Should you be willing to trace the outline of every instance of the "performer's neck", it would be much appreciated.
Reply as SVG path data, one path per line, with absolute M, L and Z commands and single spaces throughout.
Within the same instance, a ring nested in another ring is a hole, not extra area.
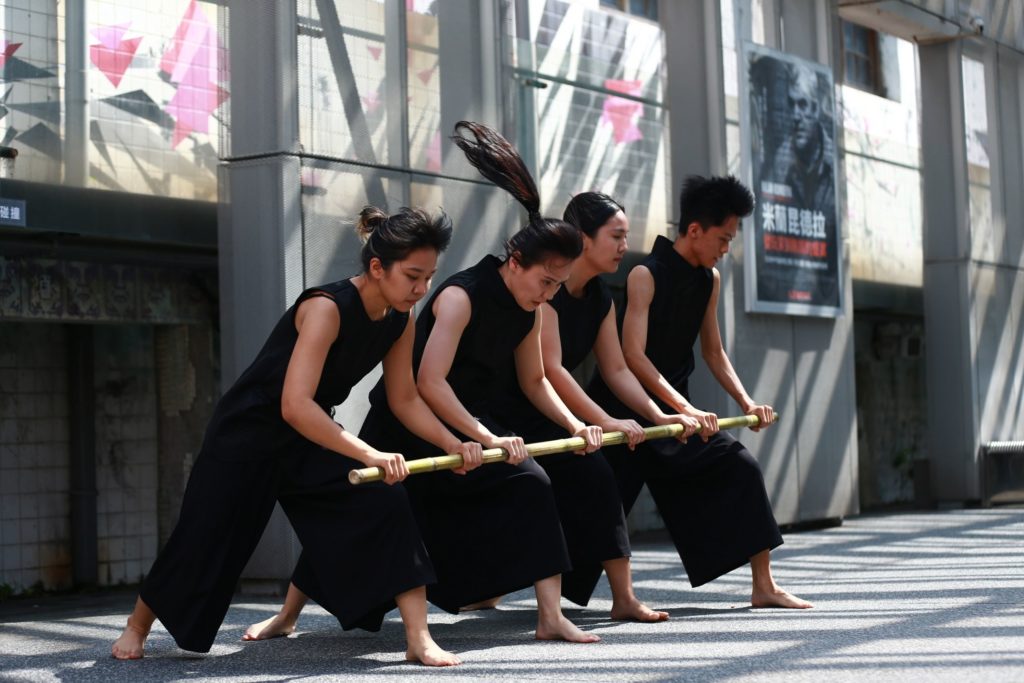
M 365 311 L 371 320 L 381 320 L 387 315 L 391 308 L 381 290 L 380 285 L 364 274 L 352 277 L 351 281 L 356 288 Z
M 687 239 L 685 234 L 680 234 L 673 243 L 673 249 L 689 264 L 694 267 L 699 267 L 701 262 L 689 240 Z

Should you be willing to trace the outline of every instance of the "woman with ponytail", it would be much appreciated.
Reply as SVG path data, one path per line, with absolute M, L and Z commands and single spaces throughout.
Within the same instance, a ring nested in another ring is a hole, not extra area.
M 439 255 L 450 242 L 451 225 L 444 213 L 435 218 L 419 210 L 404 209 L 391 217 L 370 206 L 362 211 L 358 227 L 364 238 L 361 275 L 304 291 L 279 321 L 254 361 L 218 402 L 187 485 L 177 526 L 146 577 L 124 633 L 111 647 L 117 659 L 141 659 L 151 625 L 158 618 L 183 650 L 209 652 L 243 569 L 262 534 L 276 502 L 280 502 L 303 545 L 303 556 L 295 578 L 296 590 L 311 595 L 338 618 L 344 628 L 379 630 L 384 614 L 397 604 L 406 627 L 409 659 L 436 666 L 459 664 L 459 659 L 436 645 L 427 631 L 425 585 L 435 580 L 401 481 L 409 473 L 402 454 L 376 449 L 332 420 L 333 406 L 343 403 L 354 385 L 382 361 L 388 402 L 397 417 L 416 434 L 446 451 L 462 453 L 469 462 L 480 462 L 480 445 L 460 442 L 432 413 L 416 392 L 411 363 L 415 325 L 409 311 L 427 292 Z M 379 466 L 386 472 L 385 483 L 355 488 L 347 482 L 347 472 L 360 466 Z
M 626 252 L 629 224 L 621 205 L 603 193 L 587 192 L 575 195 L 564 212 L 564 220 L 579 230 L 583 243 L 583 254 L 573 263 L 567 282 L 550 301 L 540 307 L 543 321 L 542 348 L 545 375 L 570 410 L 606 431 L 622 431 L 628 436 L 630 451 L 644 439 L 643 428 L 634 419 L 617 419 L 603 410 L 573 378 L 572 373 L 593 350 L 601 374 L 636 412 L 655 424 L 682 423 L 690 435 L 699 423 L 691 417 L 666 414 L 651 400 L 625 364 L 616 329 L 615 309 L 609 289 L 597 275 L 615 272 Z M 563 575 L 562 596 L 585 607 L 603 570 L 607 572 L 613 598 L 612 619 L 651 622 L 668 619 L 668 613 L 652 610 L 637 599 L 632 588 L 628 532 L 615 474 L 601 450 L 583 459 L 564 455 L 547 456 L 540 461 L 551 480 L 574 570 Z M 559 427 L 537 411 L 516 387 L 510 385 L 504 393 L 500 409 L 510 428 L 531 442 L 558 438 Z
M 492 606 L 501 595 L 534 585 L 538 604 L 537 638 L 591 643 L 599 638 L 581 631 L 564 617 L 560 608 L 560 574 L 570 567 L 549 478 L 527 454 L 523 438 L 511 435 L 495 406 L 504 371 L 513 366 L 522 392 L 536 408 L 570 434 L 584 437 L 588 452 L 600 447 L 601 429 L 584 425 L 565 407 L 545 377 L 540 350 L 540 306 L 551 298 L 567 277 L 583 246 L 577 230 L 563 221 L 540 217 L 537 188 L 515 149 L 500 135 L 482 124 L 458 122 L 453 140 L 482 174 L 513 195 L 527 209 L 528 223 L 507 241 L 504 260 L 490 255 L 474 266 L 447 279 L 430 299 L 418 320 L 414 361 L 420 393 L 435 413 L 455 431 L 490 448 L 505 448 L 509 461 L 478 468 L 462 476 L 445 471 L 411 478 L 406 483 L 439 582 L 428 588 L 428 600 L 452 614 L 471 606 Z M 378 385 L 371 395 L 371 407 L 362 435 L 415 458 L 433 455 L 430 448 L 399 426 Z

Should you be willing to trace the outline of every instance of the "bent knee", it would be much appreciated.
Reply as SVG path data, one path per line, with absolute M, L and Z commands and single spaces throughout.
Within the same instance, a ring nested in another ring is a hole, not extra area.
M 547 472 L 537 463 L 531 459 L 527 459 L 518 465 L 514 466 L 517 471 L 512 478 L 516 480 L 519 486 L 531 489 L 551 489 L 551 479 Z
M 750 451 L 737 442 L 730 450 L 728 454 L 729 468 L 739 476 L 746 478 L 755 478 L 759 480 L 763 480 L 763 471 L 759 463 Z

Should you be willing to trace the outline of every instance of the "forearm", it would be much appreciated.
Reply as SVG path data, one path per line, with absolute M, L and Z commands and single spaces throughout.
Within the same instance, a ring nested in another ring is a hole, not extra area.
M 606 376 L 602 373 L 606 383 L 615 395 L 629 408 L 639 415 L 654 423 L 659 423 L 664 420 L 665 414 L 651 398 L 634 374 L 625 366 L 615 371 L 611 372 Z
M 396 401 L 394 405 L 390 405 L 392 412 L 406 428 L 419 437 L 427 441 L 446 453 L 452 453 L 457 450 L 461 442 L 444 425 L 434 414 L 423 399 L 417 394 L 414 398 Z
M 712 374 L 718 382 L 736 402 L 744 413 L 748 411 L 756 404 L 745 389 L 727 355 L 723 352 L 705 356 L 705 360 Z
M 552 371 L 546 376 L 556 393 L 571 413 L 590 424 L 598 425 L 612 418 L 596 402 L 592 400 L 566 369 L 560 366 Z
M 311 399 L 306 399 L 299 405 L 287 411 L 284 419 L 303 437 L 324 448 L 355 459 L 365 464 L 375 449 L 336 422 Z
M 521 386 L 526 396 L 535 407 L 550 420 L 562 426 L 571 434 L 583 426 L 581 422 L 566 406 L 558 396 L 551 384 L 544 376 Z
M 629 369 L 647 392 L 656 398 L 660 399 L 678 413 L 694 408 L 661 374 L 646 355 L 632 356 L 626 355 L 626 362 Z
M 418 385 L 420 393 L 423 399 L 436 416 L 465 436 L 472 440 L 484 444 L 489 443 L 496 437 L 485 427 L 463 406 L 447 381 L 442 379 L 434 381 L 421 381 Z

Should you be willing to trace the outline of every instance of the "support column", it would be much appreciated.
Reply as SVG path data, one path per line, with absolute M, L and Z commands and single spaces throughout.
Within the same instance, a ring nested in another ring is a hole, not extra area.
M 930 399 L 928 403 L 928 453 L 932 478 L 933 497 L 937 500 L 965 499 L 978 496 L 977 475 L 974 461 L 977 442 L 976 387 L 971 365 L 972 316 L 969 287 L 970 225 L 964 118 L 964 103 L 961 40 L 919 47 L 922 101 L 921 116 L 922 133 L 924 294 L 927 386 Z
M 303 237 L 301 216 L 297 65 L 296 0 L 231 0 L 228 4 L 231 87 L 231 146 L 220 172 L 219 256 L 220 273 L 223 388 L 228 387 L 252 361 L 278 319 L 303 288 Z M 300 549 L 281 509 L 277 509 L 243 577 L 253 581 L 270 580 L 274 588 L 291 574 Z
M 843 264 L 846 281 L 843 304 L 844 316 L 836 320 L 744 313 L 743 248 L 737 243 L 731 257 L 720 263 L 721 283 L 718 315 L 724 346 L 747 389 L 756 401 L 772 404 L 784 419 L 776 426 L 757 435 L 746 431 L 741 438 L 760 461 L 779 523 L 840 517 L 857 511 L 856 442 L 851 289 L 848 266 Z M 687 174 L 718 175 L 726 171 L 723 64 L 719 2 L 712 0 L 661 1 L 658 11 L 668 37 L 666 41 L 674 213 L 678 217 L 678 193 Z M 812 0 L 776 0 L 762 4 L 766 34 L 794 55 L 831 64 L 834 15 Z M 701 361 L 689 385 L 697 406 L 723 414 L 733 414 L 738 408 L 711 376 Z M 740 36 L 751 36 L 751 0 L 734 0 L 739 27 L 726 27 Z
M 88 148 L 89 140 L 88 103 L 87 12 L 87 1 L 75 2 L 66 2 L 65 7 L 65 58 L 64 81 L 65 101 L 64 124 L 64 182 L 69 185 L 86 186 L 88 179 Z

